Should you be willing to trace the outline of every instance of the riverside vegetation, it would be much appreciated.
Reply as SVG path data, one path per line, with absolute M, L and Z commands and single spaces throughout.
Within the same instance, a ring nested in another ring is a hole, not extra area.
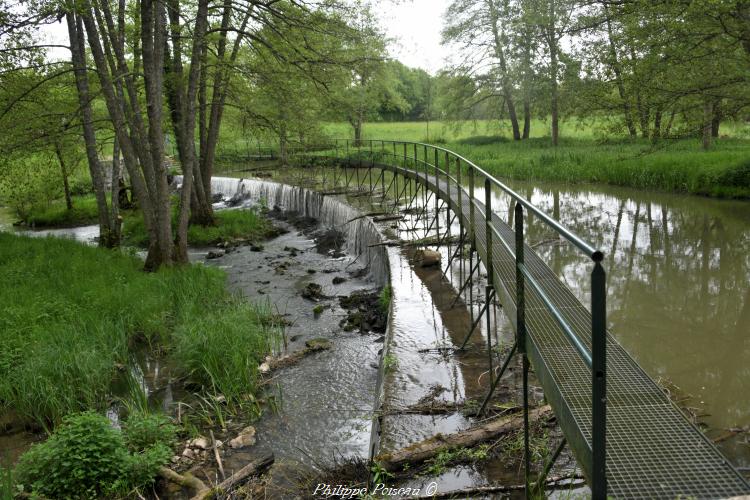
M 727 198 L 750 199 L 750 126 L 740 122 L 725 125 L 722 137 L 715 140 L 711 150 L 701 151 L 699 138 L 663 139 L 655 143 L 649 139 L 625 138 L 616 134 L 608 134 L 608 122 L 604 120 L 570 121 L 556 147 L 550 143 L 547 122 L 539 119 L 532 121 L 530 139 L 513 142 L 507 122 L 492 120 L 453 122 L 392 122 L 376 122 L 364 124 L 362 134 L 364 151 L 369 148 L 369 140 L 373 140 L 376 151 L 381 147 L 378 140 L 414 141 L 435 144 L 458 153 L 499 178 L 577 183 L 600 183 L 644 189 Z M 218 156 L 239 160 L 245 151 L 252 155 L 252 147 L 229 130 Z M 329 138 L 349 138 L 348 123 L 327 123 L 324 130 Z
M 103 483 L 121 493 L 152 481 L 156 469 L 170 458 L 171 425 L 155 416 L 142 420 L 148 405 L 136 401 L 144 395 L 130 393 L 119 396 L 130 410 L 122 434 L 111 427 L 108 418 L 85 412 L 102 412 L 111 406 L 113 381 L 125 375 L 130 353 L 145 348 L 151 356 L 161 356 L 174 365 L 197 392 L 209 398 L 223 396 L 225 413 L 240 412 L 250 416 L 259 414 L 260 407 L 255 396 L 259 389 L 258 366 L 280 338 L 280 331 L 267 311 L 230 294 L 225 287 L 225 275 L 220 270 L 197 265 L 143 273 L 141 260 L 125 251 L 89 247 L 70 240 L 50 238 L 29 238 L 0 232 L 0 301 L 3 305 L 0 324 L 0 412 L 11 414 L 15 424 L 44 430 L 52 436 L 44 443 L 33 447 L 18 463 L 16 480 L 29 491 L 54 496 L 107 495 L 115 492 L 101 489 Z M 71 485 L 78 482 L 93 489 L 69 495 Z M 93 466 L 79 469 L 81 460 Z

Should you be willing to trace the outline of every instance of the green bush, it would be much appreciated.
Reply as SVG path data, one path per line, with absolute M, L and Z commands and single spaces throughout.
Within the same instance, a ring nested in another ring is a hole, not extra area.
M 170 447 L 158 442 L 139 453 L 129 453 L 121 432 L 114 428 L 106 417 L 92 412 L 85 412 L 67 417 L 47 441 L 33 446 L 21 458 L 16 468 L 17 480 L 26 491 L 52 498 L 96 498 L 116 496 L 151 483 L 159 468 L 169 459 L 171 452 Z
M 123 439 L 125 444 L 130 451 L 137 452 L 142 452 L 158 444 L 169 447 L 173 446 L 176 440 L 177 428 L 164 414 L 154 414 L 134 413 L 129 416 L 122 428 Z
M 62 197 L 62 183 L 59 179 L 59 167 L 55 164 L 55 160 L 48 155 L 38 154 L 29 156 L 16 158 L 6 158 L 0 161 L 0 199 L 2 203 L 12 208 L 21 220 L 25 220 L 32 211 L 47 207 L 56 199 Z

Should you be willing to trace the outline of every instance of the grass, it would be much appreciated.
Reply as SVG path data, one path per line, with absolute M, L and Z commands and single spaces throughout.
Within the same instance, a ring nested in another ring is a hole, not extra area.
M 89 409 L 102 410 L 108 406 L 117 364 L 127 364 L 130 350 L 146 345 L 155 353 L 165 352 L 192 382 L 201 385 L 204 391 L 223 392 L 230 403 L 240 405 L 257 391 L 258 366 L 278 336 L 277 329 L 266 324 L 263 312 L 226 292 L 223 271 L 198 265 L 144 274 L 139 258 L 119 252 L 85 246 L 65 239 L 23 237 L 0 233 L 0 353 L 0 412 L 11 411 L 20 422 L 39 424 L 49 430 L 69 414 Z
M 743 123 L 727 122 L 722 125 L 720 137 L 709 151 L 703 151 L 698 138 L 666 140 L 653 144 L 648 140 L 624 138 L 620 133 L 610 132 L 612 123 L 602 119 L 583 122 L 571 120 L 562 122 L 560 146 L 551 146 L 548 121 L 535 119 L 532 123 L 530 140 L 512 141 L 508 122 L 488 121 L 462 122 L 459 126 L 433 121 L 428 132 L 425 122 L 403 122 L 395 123 L 377 122 L 365 124 L 363 134 L 364 140 L 375 139 L 426 142 L 440 145 L 465 157 L 498 178 L 573 183 L 600 183 L 638 188 L 730 198 L 750 198 L 750 126 Z M 324 130 L 331 138 L 352 138 L 352 129 L 347 123 L 327 123 Z M 245 146 L 238 137 L 236 143 L 238 150 Z M 230 137 L 225 147 L 232 147 Z
M 33 227 L 69 227 L 93 224 L 98 223 L 98 211 L 95 197 L 92 194 L 75 196 L 72 198 L 73 204 L 73 208 L 68 210 L 64 200 L 55 200 L 48 206 L 33 208 L 23 222 L 28 226 Z
M 257 211 L 252 209 L 243 209 L 239 210 L 225 210 L 214 212 L 216 225 L 212 226 L 191 225 L 188 229 L 188 241 L 191 246 L 210 246 L 225 241 L 237 239 L 259 240 L 267 238 L 273 231 L 273 227 L 268 220 Z M 148 236 L 140 213 L 134 213 L 124 218 L 123 229 L 123 243 L 132 246 L 145 247 L 148 243 Z

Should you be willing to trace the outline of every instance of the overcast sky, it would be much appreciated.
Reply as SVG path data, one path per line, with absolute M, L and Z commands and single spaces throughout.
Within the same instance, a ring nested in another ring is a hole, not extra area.
M 433 74 L 442 67 L 450 52 L 440 45 L 440 34 L 443 22 L 443 15 L 451 0 L 403 0 L 395 4 L 388 0 L 383 1 L 373 0 L 373 7 L 388 37 L 393 40 L 389 46 L 389 51 L 392 56 L 408 66 L 421 68 Z M 47 43 L 68 45 L 67 26 L 63 22 L 43 27 Z M 68 59 L 70 55 L 67 49 L 52 49 L 49 56 L 54 59 Z
M 443 14 L 452 0 L 408 0 L 397 5 L 393 5 L 388 2 L 382 2 L 383 9 L 375 9 L 381 23 L 389 38 L 395 39 L 389 48 L 392 56 L 409 66 L 421 68 L 433 74 L 444 66 L 444 61 L 450 54 L 448 50 L 440 45 L 440 34 L 443 23 Z M 375 6 L 381 2 L 374 1 Z

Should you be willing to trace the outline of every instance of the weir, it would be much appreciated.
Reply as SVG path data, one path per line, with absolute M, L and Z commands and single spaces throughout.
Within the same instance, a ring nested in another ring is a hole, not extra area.
M 677 497 L 724 498 L 750 494 L 750 485 L 626 352 L 606 329 L 606 274 L 602 263 L 604 255 L 472 162 L 448 150 L 427 144 L 392 141 L 336 142 L 311 151 L 294 152 L 303 165 L 334 166 L 332 176 L 321 169 L 324 190 L 334 186 L 334 191 L 395 198 L 391 211 L 398 211 L 401 204 L 414 213 L 424 235 L 432 234 L 438 244 L 457 235 L 450 235 L 452 225 L 458 223 L 460 243 L 448 261 L 465 258 L 465 246 L 470 245 L 469 260 L 476 256 L 488 273 L 484 307 L 463 341 L 465 346 L 484 315 L 488 322 L 491 306 L 497 299 L 516 330 L 516 344 L 500 370 L 493 366 L 493 355 L 487 358 L 494 377 L 488 385 L 482 413 L 513 354 L 523 357 L 524 413 L 528 414 L 528 373 L 532 365 L 563 431 L 565 440 L 583 469 L 594 498 L 673 498 Z M 583 304 L 524 240 L 525 218 L 534 216 L 589 257 L 592 261 L 590 310 Z M 498 190 L 511 198 L 512 208 L 504 221 L 492 206 L 492 192 Z M 525 451 L 527 495 L 531 495 L 530 458 L 526 424 Z M 479 279 L 479 266 L 473 266 L 459 293 L 473 288 L 467 285 Z M 548 463 L 537 480 L 540 484 L 552 464 Z M 492 338 L 487 337 L 487 351 L 492 353 Z M 443 227 L 437 214 L 446 211 Z M 553 462 L 561 448 L 552 453 Z M 422 207 L 417 204 L 421 190 Z

